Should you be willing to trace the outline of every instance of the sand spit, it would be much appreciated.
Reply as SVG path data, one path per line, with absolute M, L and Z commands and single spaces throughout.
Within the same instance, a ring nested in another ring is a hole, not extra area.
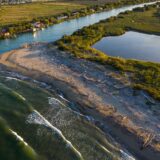
M 159 111 L 160 102 L 154 100 L 142 91 L 136 91 L 131 88 L 128 75 L 122 75 L 116 71 L 109 67 L 104 66 L 91 62 L 73 57 L 69 54 L 58 50 L 55 45 L 47 44 L 36 44 L 38 45 L 33 45 L 3 54 L 0 58 L 0 63 L 9 69 L 22 73 L 24 75 L 30 76 L 36 80 L 39 80 L 50 85 L 64 94 L 67 99 L 75 103 L 80 107 L 77 110 L 86 115 L 91 116 L 98 121 L 97 125 L 107 133 L 111 134 L 115 139 L 123 145 L 134 155 L 141 160 L 151 160 L 154 156 L 154 160 L 160 160 L 160 109 Z M 146 103 L 151 99 L 153 103 Z

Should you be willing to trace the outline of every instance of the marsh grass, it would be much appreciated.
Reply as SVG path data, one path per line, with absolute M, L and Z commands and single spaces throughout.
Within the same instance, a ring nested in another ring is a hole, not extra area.
M 109 56 L 104 53 L 93 48 L 91 46 L 98 41 L 103 37 L 108 36 L 114 36 L 121 35 L 130 30 L 135 30 L 141 32 L 160 35 L 160 9 L 155 5 L 150 5 L 140 9 L 141 8 L 134 9 L 134 11 L 128 11 L 120 14 L 116 17 L 112 17 L 106 20 L 104 20 L 98 23 L 82 29 L 77 31 L 71 36 L 65 36 L 60 40 L 56 42 L 61 50 L 65 50 L 68 51 L 78 58 L 82 58 L 98 62 L 104 65 L 110 65 L 116 69 L 123 72 L 128 72 L 132 73 L 131 78 L 133 87 L 137 89 L 142 89 L 146 91 L 156 99 L 160 100 L 160 64 L 158 63 L 149 62 L 134 60 L 127 60 L 122 58 Z

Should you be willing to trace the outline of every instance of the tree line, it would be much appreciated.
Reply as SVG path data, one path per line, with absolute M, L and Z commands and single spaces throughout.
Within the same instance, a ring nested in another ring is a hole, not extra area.
M 33 1 L 31 0 L 0 0 L 0 5 L 7 4 L 16 4 L 25 3 L 29 3 Z

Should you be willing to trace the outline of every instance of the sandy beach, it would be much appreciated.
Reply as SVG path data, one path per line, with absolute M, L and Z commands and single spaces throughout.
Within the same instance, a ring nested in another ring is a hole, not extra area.
M 51 44 L 32 44 L 16 50 L 11 51 L 0 56 L 0 63 L 5 69 L 18 72 L 31 77 L 36 80 L 44 82 L 59 91 L 70 101 L 78 105 L 80 107 L 75 109 L 86 115 L 93 117 L 97 121 L 97 126 L 110 135 L 116 140 L 123 145 L 134 155 L 140 160 L 152 160 L 152 156 L 155 160 L 159 160 L 160 154 L 160 112 L 159 110 L 160 102 L 153 99 L 143 91 L 135 91 L 131 86 L 129 75 L 124 75 L 108 66 L 103 66 L 96 63 L 73 57 L 71 54 L 57 50 L 57 47 Z

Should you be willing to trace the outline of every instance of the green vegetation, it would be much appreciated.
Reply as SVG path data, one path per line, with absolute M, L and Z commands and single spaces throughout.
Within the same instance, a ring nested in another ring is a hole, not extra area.
M 127 0 L 122 0 L 116 2 L 103 4 L 99 5 L 88 5 L 84 5 L 76 3 L 75 5 L 72 1 L 72 3 L 61 3 L 55 2 L 26 4 L 14 5 L 7 5 L 1 6 L 0 11 L 1 12 L 0 17 L 0 39 L 13 37 L 17 34 L 24 32 L 29 32 L 34 31 L 34 24 L 38 21 L 41 25 L 38 29 L 51 25 L 62 22 L 62 21 L 80 17 L 94 13 L 104 11 L 113 8 L 119 7 L 125 5 L 135 4 L 140 3 L 153 1 L 155 0 L 137 0 L 133 1 Z M 18 15 L 17 13 L 18 10 Z
M 72 3 L 53 2 L 49 2 L 45 3 L 46 2 L 43 2 L 39 3 L 32 3 L 16 5 L 7 5 L 1 6 L 0 11 L 0 26 L 4 26 L 14 24 L 25 22 L 29 22 L 33 20 L 34 19 L 41 17 L 47 17 L 52 16 L 63 13 L 63 12 L 67 12 L 71 11 L 75 9 L 79 9 L 85 7 L 85 5 L 76 4 Z
M 0 39 L 14 37 L 16 34 L 24 32 L 28 32 L 33 31 L 34 25 L 34 23 L 39 22 L 43 25 L 40 27 L 46 27 L 49 25 L 55 24 L 61 21 L 56 20 L 58 16 L 63 15 L 64 15 L 64 10 L 67 14 L 74 10 L 86 7 L 84 5 L 69 3 L 52 2 L 44 3 L 46 2 L 43 3 L 31 3 L 27 4 L 11 5 L 7 5 L 1 6 L 0 11 L 0 22 L 1 20 L 0 27 Z
M 125 12 L 121 14 L 116 17 L 112 17 L 106 20 L 102 21 L 98 23 L 82 29 L 76 32 L 70 36 L 65 36 L 60 40 L 56 42 L 61 50 L 65 50 L 71 52 L 75 57 L 82 58 L 98 62 L 105 65 L 110 65 L 122 72 L 130 72 L 133 86 L 138 89 L 144 89 L 149 93 L 155 98 L 160 100 L 160 64 L 156 63 L 139 61 L 135 60 L 127 60 L 122 58 L 112 57 L 105 54 L 91 47 L 95 42 L 99 41 L 102 37 L 109 36 L 114 36 L 123 34 L 129 30 L 136 30 L 142 32 L 151 33 L 160 35 L 160 14 L 159 3 L 145 7 L 143 8 L 138 8 L 133 11 Z

